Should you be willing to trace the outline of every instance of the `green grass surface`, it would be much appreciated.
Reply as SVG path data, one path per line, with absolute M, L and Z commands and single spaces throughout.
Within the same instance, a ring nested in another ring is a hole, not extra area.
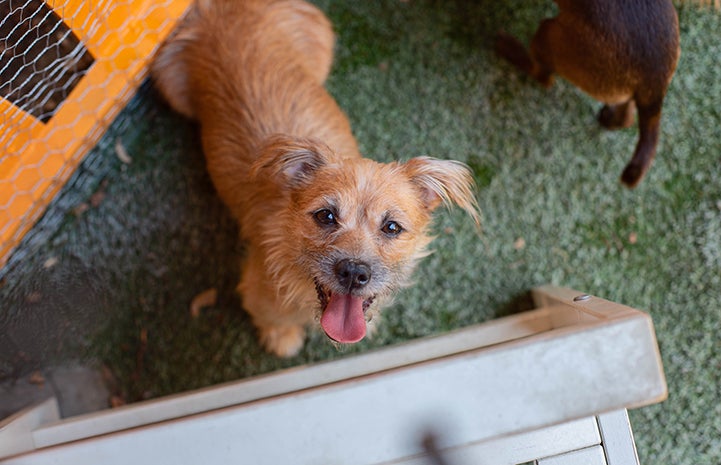
M 115 375 L 118 393 L 130 402 L 292 366 L 346 355 L 487 320 L 517 310 L 528 289 L 547 282 L 570 287 L 648 311 L 653 316 L 669 386 L 669 399 L 664 403 L 630 412 L 642 462 L 687 465 L 721 464 L 721 138 L 721 46 L 718 13 L 690 7 L 681 7 L 682 55 L 666 101 L 658 158 L 641 186 L 630 192 L 617 181 L 635 146 L 637 129 L 605 133 L 594 121 L 599 105 L 562 80 L 549 90 L 539 88 L 492 54 L 492 35 L 502 28 L 523 38 L 530 37 L 540 19 L 554 12 L 552 2 L 426 1 L 318 2 L 335 24 L 339 37 L 336 65 L 327 86 L 349 115 L 363 152 L 373 159 L 388 160 L 426 154 L 468 162 L 475 172 L 483 216 L 483 236 L 476 236 L 471 221 L 457 210 L 438 214 L 435 253 L 424 261 L 415 275 L 416 285 L 403 291 L 385 314 L 377 336 L 352 348 L 336 349 L 319 334 L 312 334 L 301 356 L 281 361 L 263 353 L 234 291 L 243 244 L 236 244 L 236 227 L 214 193 L 205 171 L 194 126 L 166 109 L 149 86 L 144 86 L 5 268 L 0 289 L 0 376 L 18 376 L 35 367 L 79 357 L 101 361 Z M 193 296 L 212 286 L 219 289 L 218 304 L 192 319 L 188 310 Z M 114 154 L 115 141 L 121 141 L 133 161 L 125 165 Z

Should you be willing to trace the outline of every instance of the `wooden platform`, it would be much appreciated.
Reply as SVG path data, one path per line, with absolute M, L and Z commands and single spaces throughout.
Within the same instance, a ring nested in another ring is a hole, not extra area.
M 668 393 L 650 316 L 640 311 L 565 288 L 546 286 L 532 290 L 537 309 L 453 332 L 331 362 L 295 368 L 193 392 L 78 417 L 59 419 L 54 399 L 7 419 L 0 430 L 0 464 L 97 464 L 154 463 L 183 464 L 214 463 L 351 465 L 372 464 L 493 464 L 514 464 L 537 460 L 539 464 L 629 465 L 638 463 L 626 410 L 663 401 Z

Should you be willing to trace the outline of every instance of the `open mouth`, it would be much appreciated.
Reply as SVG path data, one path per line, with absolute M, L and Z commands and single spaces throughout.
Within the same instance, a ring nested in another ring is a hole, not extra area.
M 320 323 L 327 336 L 336 342 L 345 343 L 354 343 L 363 339 L 366 333 L 366 324 L 365 313 L 374 300 L 374 296 L 365 298 L 351 294 L 341 294 L 332 292 L 326 289 L 316 280 L 316 289 L 322 312 Z

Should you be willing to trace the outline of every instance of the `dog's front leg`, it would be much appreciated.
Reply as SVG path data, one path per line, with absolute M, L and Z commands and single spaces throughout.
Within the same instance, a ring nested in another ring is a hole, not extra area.
M 298 354 L 304 343 L 305 335 L 304 322 L 298 313 L 298 309 L 289 309 L 278 294 L 277 290 L 272 286 L 264 268 L 262 258 L 251 251 L 243 267 L 241 281 L 237 289 L 242 299 L 243 308 L 250 314 L 257 329 L 260 342 L 267 351 L 281 357 L 290 357 Z

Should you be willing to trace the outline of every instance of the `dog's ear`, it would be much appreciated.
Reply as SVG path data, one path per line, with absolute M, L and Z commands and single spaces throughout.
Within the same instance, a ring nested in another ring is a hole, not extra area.
M 252 164 L 250 174 L 252 178 L 261 175 L 277 180 L 284 185 L 298 186 L 303 184 L 312 178 L 314 172 L 329 162 L 333 156 L 332 150 L 322 142 L 311 139 L 295 137 L 284 135 L 274 135 L 267 140 L 261 148 L 259 158 Z
M 456 204 L 468 213 L 474 221 L 477 227 L 480 228 L 480 211 L 475 194 L 475 183 L 471 172 L 468 166 L 460 162 L 452 160 L 442 160 L 429 157 L 417 157 L 406 162 L 403 166 L 410 179 L 418 188 L 421 194 L 421 200 L 429 211 L 434 210 L 443 203 L 447 207 Z

